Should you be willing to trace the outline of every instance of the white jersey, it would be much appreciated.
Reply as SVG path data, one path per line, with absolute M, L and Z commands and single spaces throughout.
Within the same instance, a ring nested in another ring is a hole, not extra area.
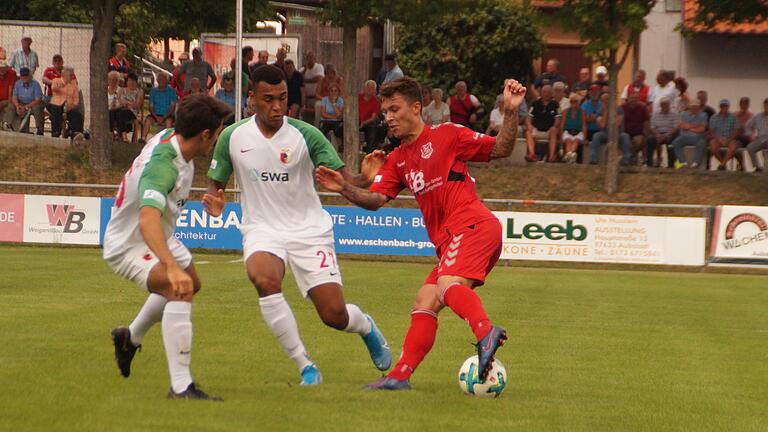
M 176 227 L 176 222 L 189 194 L 194 174 L 194 163 L 183 158 L 173 129 L 167 129 L 151 138 L 123 178 L 112 209 L 112 216 L 105 232 L 103 256 L 108 260 L 123 253 L 131 247 L 144 242 L 139 226 L 139 211 L 141 207 L 151 206 L 161 210 L 161 220 L 166 237 L 171 239 Z
M 336 171 L 344 166 L 334 148 L 318 129 L 300 120 L 284 117 L 283 126 L 269 139 L 261 133 L 254 116 L 229 126 L 222 132 L 216 145 L 208 176 L 217 182 L 226 183 L 234 171 L 240 189 L 243 217 L 241 232 L 245 235 L 254 230 L 276 238 L 308 240 L 333 234 L 333 225 L 331 217 L 322 207 L 314 186 L 314 168 L 320 164 Z

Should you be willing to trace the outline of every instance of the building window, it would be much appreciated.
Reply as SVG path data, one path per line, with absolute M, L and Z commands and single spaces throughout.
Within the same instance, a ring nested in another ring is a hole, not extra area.
M 680 12 L 681 10 L 681 6 L 682 0 L 666 0 L 665 3 L 665 10 L 668 12 Z

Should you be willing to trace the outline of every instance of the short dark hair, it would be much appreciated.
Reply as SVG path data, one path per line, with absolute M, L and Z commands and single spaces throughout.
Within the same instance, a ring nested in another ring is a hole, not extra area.
M 251 46 L 246 46 L 242 48 L 242 55 L 245 56 L 249 53 L 253 53 L 254 52 L 254 48 Z
M 53 55 L 52 61 L 56 62 L 57 61 L 63 61 L 63 58 L 61 54 L 57 54 Z
M 137 82 L 138 82 L 138 76 L 137 74 L 133 72 L 129 72 L 126 77 L 126 81 L 129 80 L 133 80 Z
M 258 86 L 259 82 L 263 81 L 271 85 L 276 85 L 283 81 L 286 79 L 283 70 L 273 65 L 264 65 L 255 69 L 251 75 L 251 79 L 254 86 Z
M 415 79 L 408 77 L 401 77 L 388 82 L 382 85 L 380 92 L 381 97 L 391 97 L 398 93 L 411 102 L 418 102 L 423 105 L 423 102 L 420 84 Z
M 180 103 L 177 110 L 175 124 L 175 131 L 183 137 L 188 139 L 196 136 L 205 130 L 209 130 L 214 131 L 220 127 L 223 120 L 230 116 L 232 113 L 230 106 L 208 95 L 199 93 L 186 96 Z

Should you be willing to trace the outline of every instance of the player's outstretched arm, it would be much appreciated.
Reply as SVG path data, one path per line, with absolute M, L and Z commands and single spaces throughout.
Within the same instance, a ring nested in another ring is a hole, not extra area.
M 179 267 L 167 245 L 167 240 L 162 227 L 160 211 L 156 208 L 151 206 L 145 206 L 140 208 L 139 221 L 140 230 L 145 242 L 152 252 L 156 255 L 160 262 L 164 267 L 174 295 L 181 299 L 190 299 L 193 292 L 193 282 L 191 278 L 184 270 Z
M 315 172 L 317 182 L 330 191 L 339 193 L 354 204 L 365 209 L 375 211 L 381 207 L 389 201 L 389 197 L 379 193 L 371 192 L 365 189 L 355 186 L 346 180 L 340 172 L 329 169 L 323 166 L 319 166 Z
M 209 178 L 207 190 L 202 199 L 203 204 L 206 212 L 215 217 L 220 216 L 223 210 L 225 202 L 224 189 L 225 191 L 226 184 L 213 180 Z
M 518 109 L 524 98 L 527 89 L 513 78 L 506 81 L 504 89 L 504 102 L 503 106 L 504 112 L 504 120 L 500 131 L 496 139 L 496 143 L 491 152 L 490 158 L 494 159 L 507 157 L 511 154 L 516 142 L 519 122 L 518 113 Z
M 376 150 L 371 153 L 366 155 L 363 160 L 361 166 L 361 173 L 358 175 L 352 175 L 349 171 L 344 168 L 338 170 L 342 175 L 346 181 L 360 188 L 367 188 L 372 183 L 375 176 L 386 161 L 386 154 L 381 150 Z

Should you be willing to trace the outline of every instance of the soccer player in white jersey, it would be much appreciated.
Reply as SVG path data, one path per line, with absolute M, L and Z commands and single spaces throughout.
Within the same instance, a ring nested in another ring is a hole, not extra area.
M 178 107 L 175 129 L 167 129 L 156 135 L 147 143 L 122 180 L 105 234 L 103 256 L 114 272 L 149 291 L 149 297 L 130 326 L 114 328 L 112 332 L 117 364 L 123 376 L 128 377 L 132 360 L 144 336 L 151 326 L 160 321 L 171 381 L 168 399 L 188 399 L 217 400 L 196 387 L 190 372 L 190 354 L 192 342 L 191 310 L 193 294 L 200 289 L 200 282 L 189 251 L 174 236 L 176 221 L 187 199 L 194 175 L 194 157 L 208 154 L 223 127 L 223 120 L 231 114 L 230 107 L 207 95 L 192 95 L 184 99 Z
M 316 365 L 310 358 L 299 335 L 297 321 L 283 296 L 281 287 L 286 265 L 290 265 L 302 295 L 313 302 L 320 318 L 329 327 L 361 335 L 376 368 L 383 371 L 391 366 L 391 352 L 383 335 L 369 315 L 363 313 L 358 306 L 345 303 L 334 245 L 332 218 L 321 206 L 314 184 L 314 167 L 323 166 L 339 171 L 352 182 L 360 184 L 370 183 L 370 179 L 384 161 L 384 155 L 379 152 L 365 157 L 362 176 L 350 175 L 334 149 L 318 129 L 304 122 L 285 116 L 287 105 L 287 88 L 283 71 L 270 65 L 258 68 L 252 75 L 255 88 L 252 98 L 256 108 L 256 114 L 224 129 L 217 143 L 208 176 L 210 180 L 208 192 L 202 199 L 212 215 L 219 215 L 223 206 L 223 190 L 233 172 L 241 189 L 243 250 L 248 277 L 258 291 L 262 316 L 288 356 L 294 361 L 301 375 L 301 385 L 317 385 L 323 381 Z

